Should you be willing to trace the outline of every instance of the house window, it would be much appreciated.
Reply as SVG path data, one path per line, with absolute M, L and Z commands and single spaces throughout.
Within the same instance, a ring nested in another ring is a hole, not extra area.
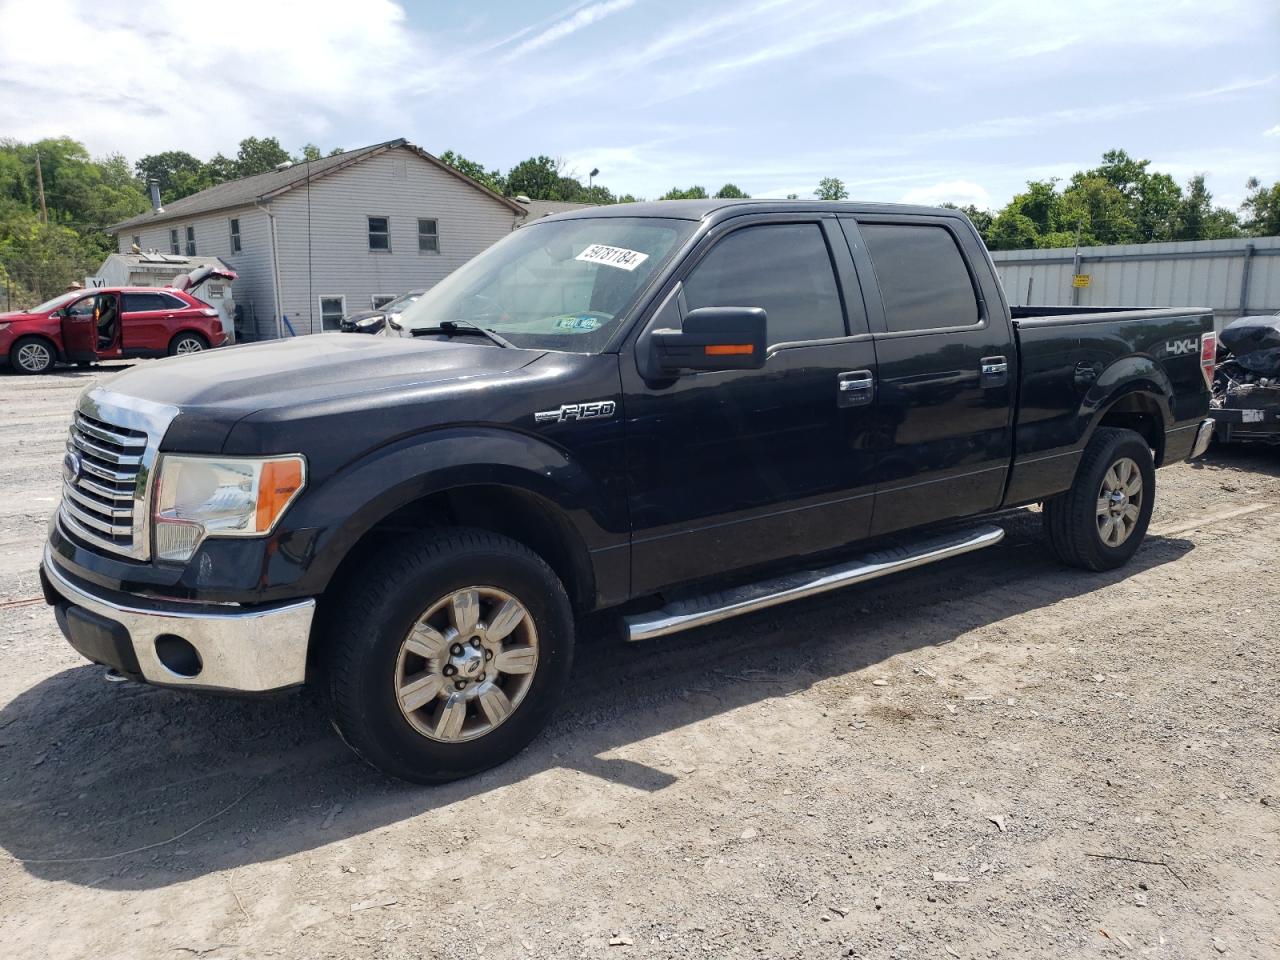
M 389 234 L 389 217 L 367 216 L 368 232 L 368 243 L 370 251 L 390 251 Z
M 420 252 L 426 252 L 439 253 L 438 221 L 434 219 L 418 219 L 418 240 Z
M 371 299 L 373 309 L 377 309 L 396 299 L 395 295 L 373 295 Z
M 192 256 L 196 255 L 196 244 L 194 226 L 186 226 L 186 256 Z
M 340 322 L 345 313 L 345 296 L 338 296 L 320 296 L 319 303 L 323 331 L 335 331 L 340 330 Z
M 235 254 L 240 253 L 242 249 L 241 243 L 240 224 L 238 219 L 233 218 L 229 220 L 230 230 L 230 253 Z
M 180 254 L 179 232 L 175 227 L 169 231 L 170 245 L 170 253 L 174 255 Z
M 131 239 L 132 245 L 133 248 L 137 248 L 140 252 L 141 248 L 140 235 L 133 235 Z

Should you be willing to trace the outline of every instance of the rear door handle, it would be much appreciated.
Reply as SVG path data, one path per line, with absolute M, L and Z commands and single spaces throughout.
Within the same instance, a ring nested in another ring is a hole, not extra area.
M 1004 386 L 1008 383 L 1008 362 L 1004 356 L 983 357 L 980 362 L 981 366 L 981 385 L 985 388 Z
M 837 377 L 838 391 L 837 403 L 841 407 L 849 407 L 870 405 L 874 399 L 875 387 L 873 373 L 869 369 L 839 373 Z

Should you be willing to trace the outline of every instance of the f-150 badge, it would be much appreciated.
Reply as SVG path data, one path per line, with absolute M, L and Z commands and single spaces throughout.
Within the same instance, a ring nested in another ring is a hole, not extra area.
M 542 423 L 556 422 L 579 421 L 612 417 L 616 409 L 615 401 L 596 401 L 584 403 L 564 404 L 557 409 L 534 413 L 535 422 Z

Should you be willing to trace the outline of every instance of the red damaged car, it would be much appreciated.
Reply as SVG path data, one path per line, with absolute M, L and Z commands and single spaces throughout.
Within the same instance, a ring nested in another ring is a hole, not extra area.
M 59 361 L 89 363 L 102 360 L 162 356 L 196 352 L 225 344 L 228 338 L 217 310 L 193 296 L 191 292 L 207 279 L 235 280 L 234 272 L 205 267 L 176 278 L 174 288 L 120 287 L 70 291 L 28 310 L 0 314 L 0 354 L 15 372 L 26 374 L 46 373 Z

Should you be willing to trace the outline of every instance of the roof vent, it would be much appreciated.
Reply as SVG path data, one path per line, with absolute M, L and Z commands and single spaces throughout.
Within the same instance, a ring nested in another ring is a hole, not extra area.
M 281 171 L 285 170 L 289 168 L 293 165 L 292 161 L 284 161 L 274 166 L 275 171 Z
M 526 205 L 532 203 L 531 198 L 525 195 L 521 194 L 522 195 L 517 195 L 514 199 L 518 202 Z

